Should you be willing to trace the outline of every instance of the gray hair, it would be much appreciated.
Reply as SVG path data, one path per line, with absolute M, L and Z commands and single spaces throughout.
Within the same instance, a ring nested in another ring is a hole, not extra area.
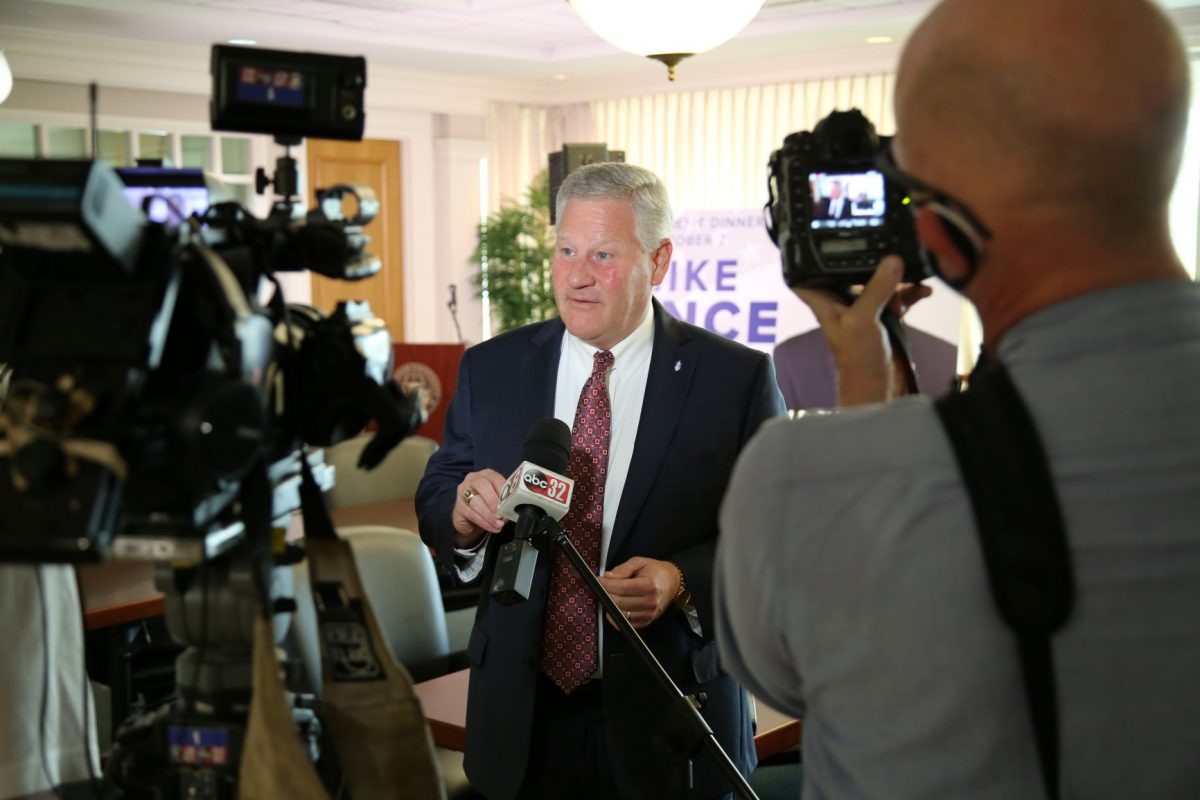
M 557 222 L 561 224 L 567 201 L 573 198 L 583 199 L 624 200 L 630 203 L 634 214 L 636 233 L 640 245 L 645 252 L 651 253 L 670 237 L 672 225 L 672 212 L 665 187 L 655 174 L 641 167 L 629 164 L 608 162 L 587 165 L 576 169 L 567 176 L 558 191 L 555 208 Z

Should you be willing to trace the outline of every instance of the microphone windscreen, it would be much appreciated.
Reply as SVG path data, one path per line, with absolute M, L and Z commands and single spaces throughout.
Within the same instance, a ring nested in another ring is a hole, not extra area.
M 522 460 L 535 464 L 545 469 L 562 475 L 566 475 L 570 449 L 570 430 L 564 422 L 556 418 L 548 417 L 537 421 L 531 428 L 525 440 Z

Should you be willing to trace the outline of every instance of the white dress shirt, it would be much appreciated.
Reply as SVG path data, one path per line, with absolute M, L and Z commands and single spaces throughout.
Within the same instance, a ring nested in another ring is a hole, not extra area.
M 599 574 L 603 574 L 609 542 L 632 457 L 645 393 L 654 335 L 652 306 L 648 305 L 643 319 L 630 335 L 610 349 L 615 359 L 608 377 L 609 400 L 612 412 L 608 469 L 605 485 Z M 568 331 L 564 331 L 555 391 L 554 416 L 572 427 L 580 394 L 593 369 L 593 355 L 599 350 L 574 336 Z M 486 535 L 475 547 L 457 550 L 459 577 L 465 582 L 474 580 L 483 570 Z
M 610 433 L 608 470 L 605 480 L 599 575 L 603 573 L 614 523 L 633 454 L 643 403 L 653 343 L 653 314 L 649 305 L 644 318 L 629 336 L 611 348 L 614 358 L 613 366 L 608 375 L 608 390 L 612 416 Z M 564 333 L 556 385 L 554 415 L 572 428 L 580 394 L 593 369 L 593 356 L 599 350 L 579 340 L 568 331 Z

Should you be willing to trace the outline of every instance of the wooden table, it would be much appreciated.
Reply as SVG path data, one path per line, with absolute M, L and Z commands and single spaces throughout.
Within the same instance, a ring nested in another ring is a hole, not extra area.
M 463 670 L 417 684 L 415 690 L 420 699 L 435 742 L 439 746 L 458 751 L 465 750 L 465 722 L 469 670 Z M 799 744 L 801 736 L 801 723 L 797 720 L 757 702 L 758 730 L 755 741 L 758 758 L 763 759 Z
M 760 701 L 756 701 L 757 715 L 757 731 L 755 737 L 756 752 L 760 760 L 797 746 L 800 744 L 802 732 L 802 722 L 784 713 L 771 708 Z
M 90 630 L 134 622 L 164 613 L 163 596 L 153 584 L 153 562 L 111 561 L 95 565 L 81 565 L 78 569 L 85 610 L 85 629 Z M 411 497 L 358 506 L 329 509 L 335 526 L 342 527 L 372 524 L 418 530 L 414 501 Z M 287 534 L 290 541 L 303 537 L 303 520 L 297 513 Z
M 85 629 L 91 630 L 135 622 L 164 613 L 163 596 L 153 584 L 153 563 L 136 561 L 114 561 L 100 564 L 79 565 L 77 569 L 85 610 Z

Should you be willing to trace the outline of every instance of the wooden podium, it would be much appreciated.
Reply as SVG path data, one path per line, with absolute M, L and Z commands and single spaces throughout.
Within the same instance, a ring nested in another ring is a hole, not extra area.
M 466 347 L 465 343 L 441 344 L 423 344 L 393 343 L 394 360 L 393 377 L 402 388 L 408 389 L 418 385 L 425 389 L 432 403 L 427 421 L 415 433 L 441 442 L 446 409 L 456 389 L 458 366 Z

